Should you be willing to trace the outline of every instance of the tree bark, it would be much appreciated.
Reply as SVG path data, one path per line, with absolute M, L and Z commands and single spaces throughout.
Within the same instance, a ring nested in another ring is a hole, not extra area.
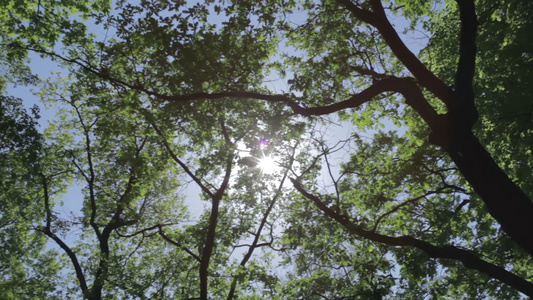
M 533 203 L 521 189 L 507 176 L 473 134 L 468 131 L 460 136 L 454 136 L 447 151 L 463 175 L 483 201 L 492 217 L 498 221 L 505 233 L 520 246 L 527 251 L 533 256 Z

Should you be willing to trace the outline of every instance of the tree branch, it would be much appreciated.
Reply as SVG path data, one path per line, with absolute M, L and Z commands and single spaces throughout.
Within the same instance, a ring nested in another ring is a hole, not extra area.
M 179 243 L 173 240 L 168 236 L 165 234 L 162 228 L 163 225 L 157 225 L 155 226 L 156 228 L 157 226 L 159 235 L 168 242 L 177 247 L 185 251 L 186 252 L 196 260 L 196 261 L 201 262 L 201 261 L 200 257 L 199 257 L 186 247 Z
M 383 73 L 379 73 L 371 69 L 368 69 L 360 66 L 354 65 L 355 66 L 350 66 L 350 69 L 362 75 L 365 75 L 370 76 L 374 79 L 383 79 L 387 77 L 388 77 L 388 75 Z
M 394 213 L 396 212 L 403 207 L 418 201 L 428 196 L 439 193 L 441 191 L 439 190 L 435 191 L 430 191 L 420 196 L 414 198 L 408 199 L 390 209 L 390 210 L 379 216 L 371 230 L 374 233 L 377 229 L 381 220 L 389 215 Z
M 291 98 L 286 95 L 271 95 L 245 91 L 234 91 L 214 93 L 197 93 L 181 95 L 165 95 L 138 85 L 133 85 L 114 78 L 95 69 L 75 59 L 67 58 L 57 54 L 40 50 L 34 50 L 60 59 L 77 65 L 91 73 L 109 81 L 166 101 L 175 102 L 184 102 L 209 99 L 238 98 L 244 98 L 262 100 L 269 102 L 274 102 L 283 103 L 289 107 L 297 114 L 305 116 L 318 116 L 332 113 L 349 108 L 356 108 L 363 104 L 372 100 L 372 98 L 385 92 L 401 92 L 406 98 L 407 102 L 427 123 L 438 138 L 433 142 L 446 148 L 448 139 L 446 132 L 448 128 L 446 118 L 438 115 L 430 104 L 426 100 L 416 82 L 411 78 L 400 78 L 392 76 L 388 76 L 376 82 L 366 89 L 359 93 L 353 95 L 348 99 L 331 105 L 307 108 L 300 105 Z M 423 72 L 418 75 L 414 74 L 417 80 L 421 81 L 420 77 L 425 78 L 430 75 Z M 368 15 L 369 11 L 361 11 L 366 21 L 367 16 L 374 17 L 374 13 Z M 407 49 L 417 62 L 422 68 L 426 67 Z M 393 33 L 397 35 L 385 16 L 385 20 L 389 25 Z M 337 0 L 346 4 L 352 2 L 348 1 Z M 446 89 L 447 93 L 448 89 L 441 81 L 437 79 Z M 200 185 L 206 193 L 208 190 L 200 184 Z M 371 18 L 368 22 L 377 22 Z M 400 43 L 405 47 L 399 38 L 397 37 Z M 434 75 L 426 69 L 431 75 Z
M 85 150 L 87 159 L 87 163 L 89 168 L 89 176 L 87 177 L 83 171 L 82 173 L 87 181 L 89 191 L 90 213 L 90 224 L 98 238 L 101 239 L 101 232 L 96 222 L 96 209 L 97 211 L 96 202 L 96 197 L 94 187 L 96 177 L 93 163 L 92 158 L 91 141 L 89 132 L 89 128 L 86 126 L 80 111 L 78 107 L 72 103 L 70 104 L 74 107 L 80 123 L 83 129 L 84 136 L 85 140 Z
M 149 122 L 156 132 L 161 139 L 164 146 L 167 150 L 172 158 L 191 178 L 202 190 L 204 192 L 210 197 L 214 197 L 214 194 L 202 182 L 187 166 L 184 162 L 179 159 L 168 143 L 163 133 L 160 128 L 156 124 L 152 114 L 146 110 L 143 110 L 143 113 L 147 118 Z
M 90 294 L 84 274 L 76 255 L 68 245 L 60 238 L 56 234 L 51 231 L 51 223 L 52 215 L 51 217 L 50 199 L 47 180 L 45 176 L 41 174 L 43 186 L 44 201 L 46 217 L 46 225 L 42 228 L 35 228 L 42 232 L 50 238 L 55 241 L 58 246 L 68 255 L 72 263 L 83 294 L 85 298 L 89 298 Z
M 450 103 L 450 90 L 448 86 L 431 72 L 427 68 L 407 47 L 403 42 L 386 16 L 385 11 L 380 0 L 371 0 L 372 12 L 360 8 L 349 0 L 337 0 L 338 3 L 346 8 L 356 18 L 375 27 L 380 33 L 387 44 L 395 55 L 413 75 L 421 85 L 429 90 L 434 94 L 449 107 Z
M 91 294 L 87 285 L 83 271 L 75 253 L 73 252 L 67 244 L 62 241 L 62 239 L 45 227 L 44 229 L 40 230 L 53 240 L 54 240 L 59 247 L 68 255 L 72 263 L 75 270 L 76 276 L 80 284 L 80 287 L 85 298 L 90 299 Z
M 329 208 L 316 196 L 307 192 L 298 181 L 290 178 L 295 188 L 304 196 L 310 200 L 327 216 L 335 220 L 351 233 L 359 237 L 391 246 L 413 247 L 423 251 L 430 257 L 434 258 L 451 259 L 459 261 L 466 267 L 476 270 L 490 277 L 498 280 L 531 297 L 533 296 L 533 283 L 530 282 L 500 267 L 481 259 L 474 253 L 450 245 L 442 246 L 436 246 L 422 240 L 409 236 L 394 237 L 382 235 L 371 231 L 366 230 L 350 221 L 348 217 L 335 212 Z
M 210 261 L 215 244 L 216 234 L 216 229 L 218 222 L 219 206 L 223 196 L 228 186 L 233 163 L 233 154 L 227 156 L 225 175 L 220 187 L 212 197 L 212 205 L 207 234 L 201 257 L 199 273 L 200 279 L 200 298 L 204 300 L 208 300 L 208 272 Z M 227 141 L 230 138 L 225 137 Z M 225 136 L 228 132 L 224 132 Z

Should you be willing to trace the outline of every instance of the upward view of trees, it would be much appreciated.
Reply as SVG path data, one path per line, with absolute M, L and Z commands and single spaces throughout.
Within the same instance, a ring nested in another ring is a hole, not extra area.
M 8 0 L 0 5 L 0 236 L 4 251 L 0 252 L 0 299 L 523 299 L 533 296 L 533 83 L 533 2 L 520 0 L 326 0 L 202 1 L 160 0 L 118 1 Z M 47 111 L 13 95 L 15 88 L 31 88 Z M 35 76 L 38 55 L 55 74 L 46 79 Z M 46 126 L 38 126 L 39 114 L 53 112 Z

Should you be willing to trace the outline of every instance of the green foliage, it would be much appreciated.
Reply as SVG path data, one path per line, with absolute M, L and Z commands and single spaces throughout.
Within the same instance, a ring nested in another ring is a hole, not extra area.
M 41 178 L 39 174 L 42 156 L 42 138 L 36 129 L 38 114 L 38 110 L 35 106 L 30 114 L 25 110 L 20 99 L 6 96 L 0 96 L 0 150 L 0 239 L 3 249 L 0 255 L 1 266 L 0 271 L 2 278 L 0 286 L 0 298 L 5 299 L 42 299 L 56 290 L 55 284 L 56 280 L 51 275 L 59 269 L 58 263 L 55 259 L 57 252 L 45 250 L 46 239 L 35 232 L 33 225 L 41 219 L 44 214 L 36 205 L 41 197 L 40 188 Z
M 527 280 L 531 278 L 531 257 L 504 234 L 444 151 L 429 143 L 427 125 L 400 95 L 388 89 L 369 101 L 340 110 L 337 116 L 294 116 L 299 110 L 342 103 L 387 78 L 411 76 L 378 29 L 366 23 L 335 1 L 140 1 L 114 1 L 112 10 L 108 1 L 4 1 L 0 15 L 0 63 L 8 72 L 0 84 L 3 92 L 11 84 L 39 84 L 38 97 L 57 114 L 42 135 L 36 130 L 37 108 L 27 114 L 20 99 L 7 96 L 0 97 L 0 238 L 6 250 L 0 254 L 0 299 L 206 299 L 484 299 L 519 299 L 519 292 L 480 272 L 466 268 L 454 259 L 430 258 L 417 248 L 386 245 L 374 237 L 409 238 L 440 247 L 464 249 Z M 532 196 L 531 123 L 531 75 L 530 5 L 522 1 L 477 1 L 480 25 L 475 89 L 481 120 L 475 131 L 510 177 Z M 423 25 L 431 37 L 421 56 L 435 74 L 450 85 L 458 61 L 458 14 L 455 2 L 385 1 L 386 13 L 408 20 L 407 32 Z M 31 74 L 26 57 L 28 48 L 61 63 L 62 74 L 39 82 Z M 264 156 L 272 156 L 277 167 L 271 175 L 257 167 Z M 424 89 L 424 95 L 436 111 L 443 113 L 447 108 Z M 369 1 L 351 1 L 368 13 L 377 8 Z M 293 189 L 289 177 L 297 182 L 317 200 Z M 269 89 L 269 80 L 279 75 L 280 85 Z M 282 90 L 275 99 L 272 89 Z

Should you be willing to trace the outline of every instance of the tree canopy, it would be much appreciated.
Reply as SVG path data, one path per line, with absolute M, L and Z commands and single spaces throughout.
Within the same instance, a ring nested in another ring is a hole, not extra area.
M 369 0 L 284 0 L 262 1 L 222 0 L 46 1 L 4 1 L 0 7 L 0 93 L 0 237 L 5 249 L 0 255 L 0 299 L 500 299 L 533 298 L 533 202 L 533 88 L 531 82 L 533 66 L 532 3 L 519 0 L 391 1 Z M 38 128 L 39 108 L 24 109 L 25 101 L 10 94 L 14 85 L 32 87 L 44 106 L 55 113 L 46 128 Z M 33 73 L 30 52 L 52 61 L 59 72 L 49 78 L 39 78 Z

